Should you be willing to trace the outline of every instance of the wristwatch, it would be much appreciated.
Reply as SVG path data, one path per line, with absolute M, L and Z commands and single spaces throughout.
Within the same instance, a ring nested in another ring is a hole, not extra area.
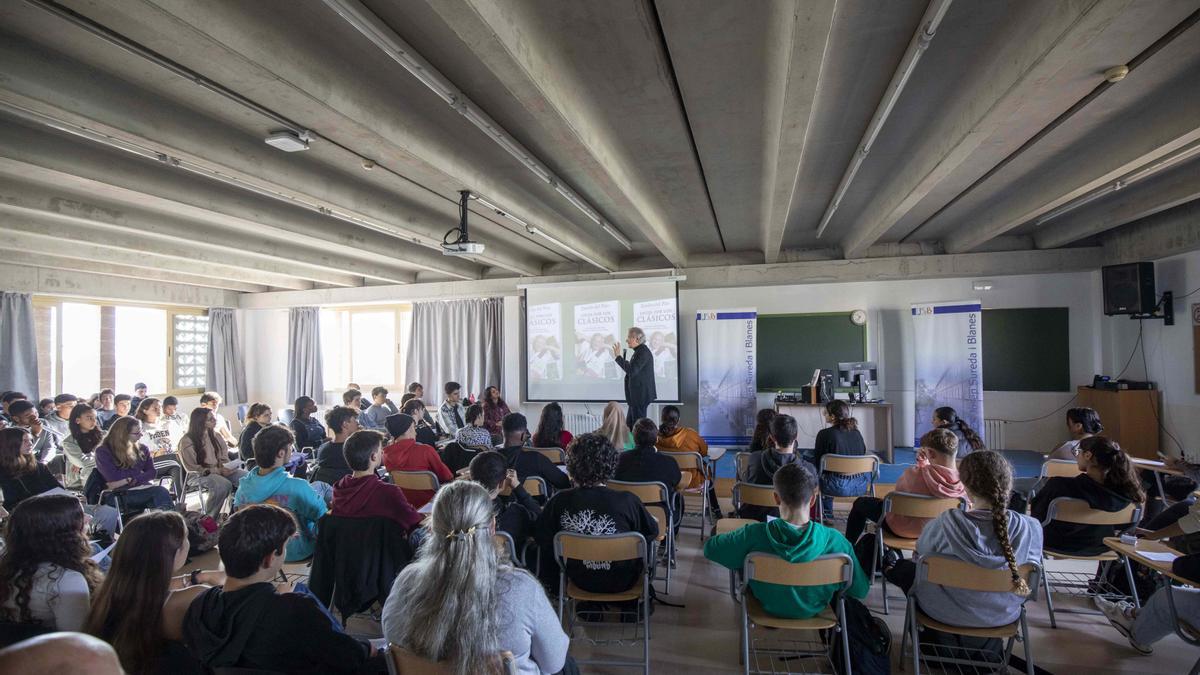
M 199 584 L 198 576 L 203 571 L 199 569 L 195 569 L 190 572 L 189 577 L 189 586 L 194 586 Z

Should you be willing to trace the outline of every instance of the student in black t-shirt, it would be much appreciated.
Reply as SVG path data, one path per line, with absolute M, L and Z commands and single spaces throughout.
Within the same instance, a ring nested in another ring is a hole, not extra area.
M 317 449 L 316 456 L 317 468 L 309 478 L 310 482 L 321 481 L 332 486 L 345 476 L 350 475 L 353 471 L 346 461 L 343 450 L 345 440 L 352 434 L 360 429 L 358 420 L 359 412 L 356 407 L 342 406 L 335 406 L 326 413 L 325 422 L 333 435 L 333 439 L 325 442 Z
M 218 548 L 227 578 L 223 588 L 216 587 L 203 592 L 190 605 L 183 620 L 182 637 L 189 651 L 209 669 L 232 667 L 291 673 L 381 673 L 387 671 L 384 658 L 371 644 L 343 633 L 314 597 L 303 592 L 293 592 L 285 583 L 278 588 L 273 582 L 278 578 L 285 559 L 285 545 L 297 531 L 296 519 L 288 510 L 267 504 L 246 505 L 231 516 L 219 533 Z
M 414 397 L 401 405 L 401 412 L 411 416 L 418 422 L 416 439 L 418 443 L 436 447 L 439 435 L 438 430 L 427 412 L 423 401 Z
M 568 469 L 575 487 L 558 492 L 550 500 L 542 512 L 535 526 L 535 536 L 543 552 L 543 579 L 557 583 L 558 565 L 544 562 L 553 559 L 553 539 L 561 531 L 592 535 L 640 532 L 649 544 L 657 538 L 659 531 L 657 523 L 634 494 L 612 490 L 605 485 L 615 472 L 619 452 L 606 437 L 593 432 L 576 438 L 567 459 Z M 572 560 L 567 563 L 566 574 L 582 590 L 598 593 L 610 593 L 628 590 L 638 579 L 643 569 L 642 561 L 584 561 Z
M 510 413 L 503 418 L 502 427 L 505 438 L 505 446 L 498 451 L 505 457 L 508 467 L 516 470 L 518 478 L 522 482 L 530 476 L 538 476 L 544 479 L 548 485 L 557 490 L 569 488 L 571 481 L 550 459 L 538 452 L 526 451 L 525 444 L 529 437 L 525 415 L 518 413 Z
M 497 451 L 486 451 L 477 454 L 471 461 L 469 467 L 469 478 L 480 484 L 490 492 L 495 513 L 495 529 L 499 532 L 506 532 L 512 537 L 518 551 L 533 534 L 533 527 L 542 509 L 523 487 L 514 469 L 508 469 L 506 459 Z M 507 486 L 509 494 L 504 496 L 500 495 L 501 490 Z
M 675 489 L 683 477 L 676 461 L 670 457 L 660 454 L 656 447 L 659 432 L 658 427 L 651 419 L 643 418 L 634 423 L 633 433 L 634 449 L 620 453 L 614 478 L 619 481 L 636 482 L 660 482 L 666 486 L 670 502 L 673 509 L 673 521 L 677 525 L 682 516 L 682 503 Z

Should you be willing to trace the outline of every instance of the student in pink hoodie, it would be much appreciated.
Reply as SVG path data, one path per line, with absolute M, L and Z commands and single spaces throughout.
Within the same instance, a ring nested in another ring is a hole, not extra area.
M 955 460 L 958 447 L 958 437 L 949 429 L 937 428 L 926 433 L 921 439 L 921 447 L 917 449 L 915 465 L 906 469 L 897 481 L 895 491 L 941 498 L 966 498 L 966 491 L 960 480 Z M 868 521 L 877 522 L 883 517 L 883 500 L 875 497 L 861 497 L 855 500 L 847 520 L 846 537 L 855 544 L 856 551 L 873 552 L 875 545 L 873 535 L 868 534 L 859 542 Z M 895 535 L 908 538 L 917 538 L 929 519 L 918 518 L 888 514 L 883 525 Z M 870 560 L 862 560 L 864 569 L 872 571 L 873 553 Z

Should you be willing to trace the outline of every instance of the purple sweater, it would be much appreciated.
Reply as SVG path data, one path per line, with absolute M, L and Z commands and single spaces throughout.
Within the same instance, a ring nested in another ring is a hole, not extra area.
M 127 478 L 133 479 L 127 487 L 133 487 L 150 483 L 156 476 L 156 471 L 147 445 L 139 444 L 138 449 L 140 457 L 132 468 L 122 468 L 116 464 L 112 449 L 106 444 L 102 444 L 95 451 L 96 468 L 107 483 L 115 482 Z

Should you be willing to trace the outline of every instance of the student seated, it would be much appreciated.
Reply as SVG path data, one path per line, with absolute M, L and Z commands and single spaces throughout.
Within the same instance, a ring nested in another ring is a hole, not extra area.
M 257 402 L 250 405 L 245 418 L 246 422 L 239 436 L 238 447 L 239 456 L 244 460 L 248 460 L 254 456 L 253 447 L 253 439 L 258 432 L 271 425 L 273 414 L 271 407 L 263 403 Z
M 78 398 L 71 394 L 59 394 L 53 400 L 54 410 L 41 420 L 44 427 L 50 430 L 58 439 L 60 443 L 69 433 L 69 419 L 71 411 L 78 404 Z
M 824 420 L 829 426 L 819 431 L 816 436 L 811 461 L 814 468 L 820 472 L 822 458 L 827 454 L 862 456 L 867 454 L 865 442 L 847 403 L 841 400 L 834 400 L 825 405 Z M 820 484 L 823 510 L 827 517 L 833 511 L 833 496 L 858 496 L 868 491 L 871 475 L 866 473 L 847 475 L 823 471 L 820 476 Z
M 1066 427 L 1071 440 L 1064 443 L 1048 454 L 1047 460 L 1066 460 L 1075 461 L 1080 441 L 1102 433 L 1103 429 L 1098 413 L 1093 409 L 1085 407 L 1077 407 L 1066 410 Z
M 461 675 L 494 671 L 500 651 L 512 652 L 518 673 L 578 672 L 567 655 L 569 641 L 543 589 L 532 575 L 515 567 L 498 554 L 492 538 L 496 526 L 492 503 L 486 489 L 471 481 L 459 481 L 446 486 L 435 499 L 430 521 L 428 542 L 420 548 L 417 558 L 398 575 L 382 611 L 382 630 L 388 641 L 427 659 L 445 662 L 449 672 Z
M 661 417 L 661 423 L 657 429 L 658 433 L 655 443 L 658 450 L 669 452 L 695 452 L 707 458 L 708 448 L 706 441 L 693 429 L 680 424 L 680 409 L 673 405 L 663 406 Z M 699 488 L 703 482 L 703 477 L 698 471 L 688 470 L 691 477 L 688 488 Z M 715 504 L 715 492 L 710 501 Z
M 108 422 L 111 418 L 116 416 L 115 405 L 115 391 L 109 388 L 105 388 L 100 391 L 98 395 L 98 406 L 93 406 L 97 411 L 97 415 L 103 428 L 106 428 Z M 26 397 L 21 395 L 22 399 Z
M 297 530 L 297 521 L 289 511 L 265 503 L 246 507 L 233 514 L 219 532 L 218 549 L 227 576 L 223 586 L 203 590 L 187 609 L 182 622 L 183 640 L 189 651 L 208 669 L 231 667 L 290 673 L 386 673 L 385 657 L 369 643 L 341 632 L 325 609 L 310 595 L 294 592 L 289 583 L 276 584 L 285 560 L 285 546 Z
M 423 516 L 412 507 L 399 487 L 382 481 L 376 472 L 382 461 L 385 436 L 380 432 L 364 429 L 352 433 L 342 445 L 345 462 L 353 472 L 339 480 L 334 486 L 332 508 L 332 514 L 337 517 L 360 518 L 383 517 L 396 521 L 407 533 L 421 523 Z
M 627 425 L 626 416 L 622 409 L 620 404 L 611 400 L 605 407 L 602 414 L 601 425 L 595 432 L 604 436 L 619 450 L 625 449 L 629 442 L 630 430 Z
M 550 459 L 540 453 L 525 450 L 525 444 L 528 438 L 527 421 L 522 413 L 511 413 L 504 418 L 502 426 L 504 434 L 504 446 L 499 452 L 504 456 L 508 467 L 514 469 L 522 482 L 531 475 L 543 478 L 547 484 L 557 490 L 561 490 L 570 487 L 571 481 Z
M 756 422 L 748 449 L 749 452 L 756 452 L 771 448 L 771 442 L 770 438 L 772 421 L 776 417 L 777 413 L 773 408 L 765 408 L 759 410 L 756 414 Z
M 162 418 L 172 425 L 177 429 L 182 429 L 186 427 L 187 421 L 182 414 L 178 412 L 178 399 L 174 396 L 168 396 L 162 399 Z
M 456 440 L 460 445 L 470 448 L 493 448 L 491 434 L 484 427 L 484 416 L 482 404 L 474 403 L 465 410 L 465 425 L 459 428 L 456 433 Z
M 311 556 L 315 547 L 317 522 L 326 512 L 326 504 L 307 481 L 289 476 L 284 467 L 294 445 L 294 436 L 288 428 L 280 426 L 271 426 L 259 432 L 254 439 L 254 456 L 257 468 L 241 479 L 234 500 L 235 508 L 264 503 L 280 506 L 290 511 L 298 523 L 299 536 L 287 541 L 287 562 L 303 560 Z
M 216 417 L 209 408 L 197 407 L 191 413 L 187 432 L 179 443 L 179 459 L 187 471 L 198 474 L 198 484 L 208 491 L 206 499 L 206 514 L 215 518 L 220 514 L 226 501 L 237 488 L 246 471 L 238 468 L 226 468 L 229 461 L 228 446 L 216 431 Z
M 747 468 L 747 482 L 758 485 L 772 485 L 775 473 L 783 466 L 803 461 L 795 448 L 798 431 L 795 419 L 791 415 L 779 414 L 774 417 L 771 424 L 771 446 L 764 450 L 752 453 Z M 765 521 L 768 515 L 778 516 L 778 509 L 744 504 L 738 510 L 738 517 Z
M 465 411 L 462 401 L 461 384 L 451 381 L 444 385 L 445 399 L 438 411 L 437 423 L 443 434 L 452 437 L 457 437 L 459 430 L 467 424 L 465 417 Z
M 527 539 L 532 538 L 534 525 L 542 509 L 524 488 L 515 470 L 509 469 L 503 455 L 495 451 L 485 451 L 477 454 L 470 463 L 468 475 L 470 479 L 480 484 L 488 491 L 493 503 L 496 531 L 508 533 L 511 537 L 518 551 Z M 501 497 L 500 490 L 507 486 L 511 494 Z
M 3 507 L 10 512 L 19 504 L 32 497 L 49 493 L 59 493 L 74 497 L 63 488 L 45 465 L 37 460 L 32 453 L 32 441 L 28 432 L 20 428 L 0 428 L 0 491 L 4 494 Z M 82 509 L 94 519 L 95 529 L 109 533 L 116 532 L 119 517 L 115 508 L 104 505 L 84 505 Z
M 394 441 L 384 449 L 384 464 L 387 471 L 430 471 L 436 475 L 440 484 L 448 483 L 454 479 L 454 475 L 444 463 L 434 447 L 417 441 L 416 421 L 412 416 L 402 413 L 388 416 L 386 423 L 387 428 Z M 433 498 L 433 491 L 408 489 L 404 493 L 410 504 L 418 510 Z
M 0 555 L 0 621 L 38 625 L 48 631 L 80 631 L 88 613 L 90 597 L 100 583 L 103 575 L 91 558 L 91 548 L 86 536 L 88 519 L 77 498 L 68 494 L 51 494 L 26 498 L 10 512 L 4 551 Z
M 157 398 L 149 397 L 143 399 L 135 410 L 134 416 L 141 424 L 143 438 L 150 449 L 153 457 L 172 456 L 175 451 L 179 440 L 173 427 L 169 422 L 161 417 L 161 402 Z
M 1050 504 L 1054 499 L 1065 497 L 1085 500 L 1091 508 L 1111 512 L 1123 510 L 1132 502 L 1145 503 L 1145 493 L 1128 457 L 1116 442 L 1102 436 L 1094 436 L 1080 441 L 1076 460 L 1081 472 L 1077 477 L 1051 477 L 1036 494 L 1031 504 L 1031 515 L 1040 522 L 1046 519 Z M 1076 524 L 1054 521 L 1044 526 L 1044 541 L 1046 550 L 1079 555 L 1097 555 L 1108 550 L 1101 540 L 1115 534 L 1115 526 Z
M 703 552 L 705 557 L 729 569 L 741 570 L 748 554 L 758 552 L 775 554 L 792 563 L 809 562 L 823 555 L 842 553 L 851 555 L 854 574 L 846 595 L 861 601 L 869 591 L 868 579 L 854 558 L 850 542 L 837 530 L 810 520 L 810 513 L 817 497 L 818 481 L 814 471 L 804 462 L 794 462 L 779 468 L 773 475 L 774 496 L 779 508 L 780 517 L 770 522 L 747 525 L 732 532 L 713 536 L 705 542 Z M 828 608 L 836 590 L 833 585 L 801 587 L 790 587 L 750 580 L 750 590 L 770 615 L 794 620 L 810 618 Z
M 545 506 L 535 526 L 535 536 L 542 551 L 543 581 L 557 583 L 558 565 L 545 563 L 553 559 L 553 536 L 561 531 L 590 535 L 641 532 L 649 546 L 659 535 L 659 526 L 635 494 L 611 490 L 604 484 L 614 476 L 619 452 L 606 437 L 596 434 L 585 434 L 575 439 L 566 463 L 574 487 L 558 491 Z M 566 570 L 567 577 L 583 590 L 596 593 L 612 593 L 628 590 L 638 579 L 644 568 L 642 561 L 590 561 L 568 560 Z
M 416 422 L 416 442 L 436 448 L 438 433 L 429 418 L 423 401 L 413 398 L 401 406 L 401 412 L 413 418 Z
M 386 430 L 386 418 L 390 415 L 400 412 L 388 398 L 389 392 L 385 387 L 374 387 L 371 392 L 372 403 L 360 417 L 360 425 L 366 428 L 382 431 Z
M 309 478 L 310 481 L 319 481 L 333 485 L 353 471 L 347 463 L 343 451 L 343 445 L 346 439 L 360 428 L 358 420 L 359 410 L 346 406 L 335 406 L 326 413 L 325 421 L 333 436 L 332 440 L 328 440 L 317 449 L 315 457 L 317 465 L 315 470 Z
M 614 478 L 621 481 L 634 482 L 661 482 L 667 487 L 668 500 L 674 513 L 674 526 L 682 517 L 682 501 L 679 497 L 676 488 L 682 478 L 682 473 L 677 463 L 670 457 L 660 454 L 655 444 L 659 439 L 659 429 L 652 420 L 644 418 L 635 422 L 633 433 L 634 449 L 620 454 Z M 668 504 L 661 504 L 665 509 Z
M 211 585 L 222 585 L 227 577 L 222 571 L 197 569 L 179 576 L 171 575 L 186 564 L 190 547 L 185 521 L 177 511 L 146 512 L 127 523 L 113 552 L 113 565 L 97 591 L 88 616 L 85 631 L 113 645 L 126 671 L 134 675 L 200 675 L 207 672 L 183 645 L 182 619 L 190 603 Z
M 345 400 L 346 394 L 353 392 L 358 392 L 358 398 L 356 404 L 360 411 L 360 413 L 364 412 L 371 406 L 371 401 L 364 398 L 362 393 L 363 389 L 359 384 L 351 382 L 347 386 L 347 392 L 343 396 L 344 403 L 347 405 L 350 403 Z
M 961 481 L 955 459 L 959 441 L 953 433 L 945 429 L 933 429 L 922 436 L 916 455 L 916 465 L 907 468 L 897 480 L 895 492 L 922 495 L 939 498 L 966 498 L 966 491 Z M 862 554 L 859 559 L 865 569 L 874 570 L 876 535 L 868 534 L 859 542 L 867 522 L 878 522 L 883 515 L 883 499 L 866 496 L 855 499 L 847 520 L 846 536 Z M 930 519 L 888 514 L 883 524 L 891 533 L 904 538 L 917 538 Z
M 565 450 L 573 439 L 573 435 L 564 428 L 564 417 L 561 405 L 555 402 L 551 402 L 542 408 L 537 428 L 532 438 L 532 446 L 538 448 L 559 448 Z
M 327 437 L 327 432 L 318 419 L 314 416 L 318 409 L 314 400 L 307 396 L 301 396 L 294 401 L 293 416 L 290 426 L 295 438 L 296 449 L 303 451 L 309 449 L 314 451 L 324 443 Z
M 23 429 L 30 434 L 32 445 L 31 450 L 39 462 L 44 462 L 52 455 L 56 453 L 59 442 L 54 433 L 43 425 L 33 403 L 22 398 L 14 401 L 9 405 L 9 413 L 13 427 Z
M 131 415 L 132 409 L 132 397 L 127 394 L 118 394 L 113 397 L 113 413 L 104 423 L 103 429 L 109 430 L 117 419 Z
M 200 407 L 205 407 L 212 411 L 217 420 L 216 427 L 217 432 L 230 448 L 236 448 L 239 440 L 234 438 L 232 434 L 231 427 L 227 419 L 221 414 L 219 409 L 223 401 L 219 393 L 212 391 L 206 391 L 200 395 L 199 403 Z M 247 458 L 253 455 L 246 455 Z
M 1012 468 L 1003 456 L 993 451 L 977 450 L 963 459 L 959 467 L 960 476 L 973 508 L 969 511 L 954 509 L 943 512 L 924 527 L 916 545 L 916 558 L 934 555 L 951 557 L 986 569 L 1008 569 L 1012 579 L 1011 593 L 975 591 L 945 587 L 925 581 L 917 582 L 914 592 L 922 611 L 936 620 L 954 626 L 983 628 L 1006 625 L 1019 619 L 1021 606 L 1030 589 L 1017 572 L 1022 565 L 1042 562 L 1042 533 L 1038 522 L 1030 517 L 1007 509 L 1012 482 Z M 912 561 L 900 560 L 889 570 L 885 570 L 888 579 L 907 592 L 914 582 L 918 565 Z
M 66 487 L 75 490 L 82 490 L 95 466 L 94 452 L 104 437 L 93 407 L 80 403 L 72 409 L 68 422 L 68 435 L 63 439 L 62 447 L 67 464 L 65 479 Z
M 986 449 L 983 439 L 963 420 L 958 415 L 953 407 L 943 406 L 935 409 L 931 420 L 934 427 L 948 429 L 958 437 L 959 443 L 959 450 L 958 454 L 960 458 L 976 450 Z
M 148 447 L 140 443 L 141 430 L 139 421 L 132 417 L 122 416 L 113 418 L 103 442 L 96 451 L 96 469 L 102 476 L 109 490 L 119 491 L 123 508 L 132 510 L 153 508 L 158 509 L 174 509 L 174 501 L 167 489 L 152 483 L 157 475 Z
M 363 405 L 362 394 L 361 390 L 357 387 L 351 387 L 342 393 L 343 405 L 361 413 L 369 406 Z

